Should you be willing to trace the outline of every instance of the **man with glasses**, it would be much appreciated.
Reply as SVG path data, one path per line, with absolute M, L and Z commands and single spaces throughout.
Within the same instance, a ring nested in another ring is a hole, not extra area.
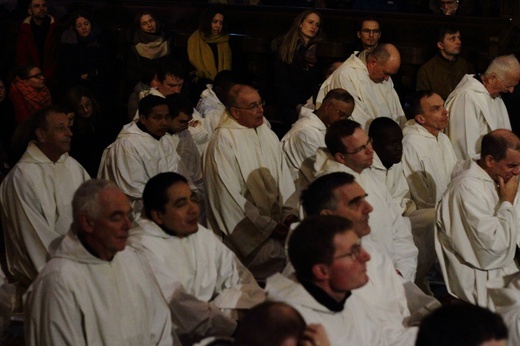
M 446 99 L 446 106 L 450 115 L 449 119 L 448 134 L 458 159 L 473 159 L 479 157 L 482 137 L 491 131 L 497 129 L 511 129 L 510 119 L 506 108 L 500 94 L 505 93 L 512 93 L 520 79 L 520 63 L 514 55 L 508 55 L 495 58 L 483 74 L 476 75 L 466 74 L 456 88 Z
M 166 134 L 171 117 L 166 99 L 158 96 L 148 95 L 139 102 L 139 121 L 125 125 L 115 141 L 105 149 L 98 173 L 98 177 L 112 181 L 127 195 L 131 202 L 136 216 L 140 213 L 142 205 L 142 193 L 147 181 L 158 173 L 170 171 L 179 171 L 180 158 L 172 146 L 161 146 L 160 139 Z
M 491 280 L 500 278 L 519 271 L 516 261 L 520 239 L 520 206 L 518 195 L 520 168 L 520 140 L 512 131 L 500 129 L 486 134 L 482 139 L 480 159 L 476 161 L 468 160 L 454 169 L 453 178 L 437 207 L 437 225 L 435 239 L 435 248 L 447 287 L 449 293 L 466 302 L 494 309 L 494 303 L 488 295 L 487 283 Z
M 332 215 L 312 216 L 302 221 L 291 234 L 288 246 L 289 258 L 295 269 L 296 279 L 287 278 L 277 273 L 267 280 L 266 291 L 270 299 L 286 302 L 297 310 L 302 316 L 307 324 L 318 323 L 323 325 L 330 341 L 330 345 L 388 345 L 388 330 L 378 321 L 377 317 L 359 296 L 352 294 L 352 290 L 359 288 L 367 284 L 370 279 L 367 274 L 367 263 L 371 258 L 361 244 L 361 240 L 353 230 L 353 223 L 343 217 Z M 414 343 L 401 341 L 398 345 L 411 345 Z
M 437 42 L 438 53 L 432 58 L 422 65 L 418 72 L 417 77 L 416 90 L 433 90 L 445 100 L 458 84 L 463 77 L 470 72 L 471 68 L 466 60 L 460 57 L 461 45 L 461 36 L 459 30 L 449 27 L 445 27 L 440 30 Z
M 333 123 L 338 120 L 350 117 L 354 108 L 354 100 L 350 94 L 343 89 L 332 89 L 325 97 L 322 104 L 319 109 L 314 111 L 306 107 L 302 107 L 298 121 L 294 124 L 290 130 L 282 139 L 282 146 L 298 192 L 304 188 L 313 180 L 312 169 L 314 163 L 314 159 L 317 149 L 325 146 L 325 133 L 327 128 Z
M 367 200 L 375 209 L 369 222 L 372 233 L 366 237 L 383 247 L 392 260 L 396 271 L 405 279 L 413 282 L 415 277 L 418 251 L 413 241 L 410 222 L 408 218 L 401 215 L 400 208 L 394 201 L 386 186 L 371 169 L 374 153 L 370 139 L 365 131 L 361 128 L 359 123 L 349 120 L 340 120 L 333 124 L 327 131 L 325 138 L 327 149 L 322 148 L 318 149 L 314 168 L 316 177 L 333 172 L 345 172 L 353 175 L 362 188 L 368 193 Z
M 374 18 L 366 18 L 361 21 L 360 29 L 357 32 L 357 36 L 360 40 L 357 49 L 355 49 L 353 53 L 357 55 L 362 60 L 366 60 L 368 53 L 374 49 L 378 44 L 381 37 L 381 33 L 380 24 L 378 20 Z
M 58 48 L 58 34 L 57 23 L 54 17 L 48 14 L 48 5 L 47 0 L 29 0 L 27 10 L 29 15 L 21 24 L 18 35 L 16 51 L 16 62 L 18 66 L 32 64 L 39 67 L 43 72 L 46 79 L 52 81 L 55 73 Z
M 326 94 L 332 89 L 341 88 L 349 92 L 356 101 L 356 106 L 352 114 L 352 119 L 360 123 L 363 128 L 367 129 L 371 120 L 380 117 L 390 117 L 400 124 L 404 124 L 404 113 L 398 96 L 393 86 L 391 76 L 398 72 L 401 62 L 400 53 L 393 44 L 379 44 L 369 52 L 365 59 L 353 54 L 339 67 L 331 75 L 322 85 L 318 93 L 316 105 L 320 106 Z
M 262 281 L 272 274 L 282 270 L 285 265 L 284 241 L 291 223 L 297 220 L 295 188 L 291 175 L 286 163 L 280 143 L 274 132 L 270 130 L 264 122 L 262 99 L 256 90 L 246 85 L 236 84 L 230 89 L 226 104 L 227 110 L 212 137 L 204 154 L 203 171 L 208 203 L 208 220 L 212 230 L 222 237 L 225 244 L 232 249 L 258 280 Z

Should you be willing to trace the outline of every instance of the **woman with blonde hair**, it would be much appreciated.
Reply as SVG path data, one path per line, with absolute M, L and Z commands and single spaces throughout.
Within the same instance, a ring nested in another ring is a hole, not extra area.
M 316 54 L 317 43 L 325 39 L 325 37 L 321 29 L 321 16 L 316 10 L 306 10 L 296 17 L 290 29 L 284 37 L 278 50 L 277 59 L 275 65 L 275 73 L 278 102 L 278 109 L 287 123 L 292 123 L 298 118 L 298 110 L 314 93 L 318 87 L 321 80 L 322 72 Z

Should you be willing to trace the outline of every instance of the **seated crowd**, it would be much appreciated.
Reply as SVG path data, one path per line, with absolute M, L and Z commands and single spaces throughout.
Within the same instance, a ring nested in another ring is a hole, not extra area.
M 234 73 L 225 16 L 220 7 L 209 7 L 189 41 L 186 52 L 176 52 L 152 12 L 139 12 L 135 18 L 135 32 L 128 59 L 128 104 L 115 106 L 112 96 L 123 82 L 117 81 L 113 46 L 85 8 L 69 15 L 70 23 L 61 34 L 45 0 L 31 0 L 18 37 L 16 74 L 11 84 L 0 80 L 0 109 L 7 129 L 0 131 L 0 171 L 4 173 L 0 188 L 0 215 L 5 244 L 5 273 L 0 269 L 0 333 L 4 331 L 13 312 L 23 315 L 26 345 L 335 345 L 461 345 L 516 344 L 520 339 L 520 303 L 518 249 L 520 245 L 520 139 L 513 131 L 501 94 L 512 93 L 520 79 L 520 63 L 514 55 L 496 56 L 482 74 L 471 74 L 472 66 L 460 57 L 461 37 L 458 29 L 441 28 L 437 42 L 438 54 L 418 70 L 417 91 L 402 103 L 391 79 L 401 67 L 401 54 L 395 44 L 379 42 L 381 28 L 377 18 L 362 19 L 358 33 L 359 43 L 344 61 L 325 66 L 316 56 L 317 43 L 324 38 L 320 14 L 312 9 L 298 15 L 286 35 L 273 41 L 277 106 L 288 131 L 276 134 L 264 113 L 265 100 L 252 82 Z M 452 299 L 441 304 L 434 296 L 430 278 L 438 270 Z

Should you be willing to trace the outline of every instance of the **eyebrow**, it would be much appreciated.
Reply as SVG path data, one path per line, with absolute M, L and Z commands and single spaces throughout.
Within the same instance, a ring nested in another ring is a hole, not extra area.
M 359 203 L 362 199 L 367 197 L 369 195 L 367 194 L 359 196 L 358 196 L 352 199 L 348 202 L 348 205 L 354 205 Z

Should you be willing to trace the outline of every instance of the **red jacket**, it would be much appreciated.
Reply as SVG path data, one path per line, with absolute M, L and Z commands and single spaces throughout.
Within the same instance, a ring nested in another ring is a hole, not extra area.
M 55 75 L 58 49 L 58 45 L 56 21 L 53 17 L 49 15 L 51 21 L 49 30 L 46 36 L 44 51 L 44 66 L 41 65 L 37 48 L 31 29 L 30 16 L 25 19 L 22 23 L 19 29 L 16 52 L 16 62 L 17 66 L 20 66 L 28 64 L 33 64 L 39 67 L 42 71 L 44 75 L 48 80 L 52 80 Z

